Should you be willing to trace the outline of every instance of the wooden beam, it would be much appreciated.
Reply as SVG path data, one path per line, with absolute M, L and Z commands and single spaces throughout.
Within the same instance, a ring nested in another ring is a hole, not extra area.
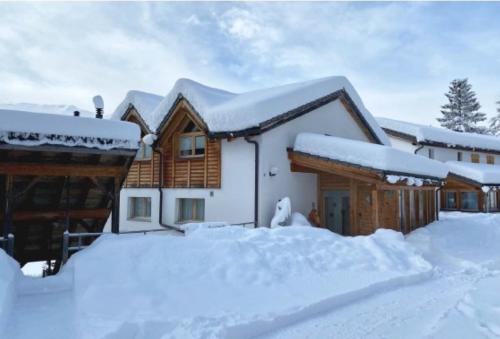
M 126 168 L 122 166 L 90 165 L 69 165 L 53 164 L 31 163 L 0 163 L 0 174 L 23 176 L 65 176 L 88 177 L 114 177 L 125 176 L 127 172 Z
M 379 206 L 378 191 L 376 186 L 373 187 L 375 188 L 371 191 L 372 201 L 372 211 L 373 227 L 374 231 L 378 229 L 380 227 L 379 216 Z
M 66 217 L 66 210 L 58 210 L 56 211 L 14 211 L 12 217 L 13 221 L 21 221 L 41 219 L 62 219 Z M 108 217 L 110 210 L 105 208 L 99 209 L 87 209 L 69 210 L 69 218 L 80 219 L 86 218 L 93 219 L 103 219 Z M 0 214 L 0 219 L 3 219 L 4 214 Z

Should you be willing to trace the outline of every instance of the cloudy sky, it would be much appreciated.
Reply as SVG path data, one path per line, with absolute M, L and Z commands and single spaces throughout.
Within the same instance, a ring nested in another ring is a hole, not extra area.
M 238 92 L 331 75 L 344 75 L 348 77 L 374 115 L 399 118 L 434 125 L 449 82 L 455 78 L 468 77 L 483 107 L 482 111 L 493 117 L 496 101 L 500 100 L 500 3 L 280 3 L 92 3 L 64 4 L 0 3 L 0 103 L 30 102 L 48 104 L 73 104 L 92 111 L 91 97 L 97 93 L 104 96 L 107 113 L 111 113 L 130 88 L 165 95 L 178 77 L 187 77 L 212 86 Z

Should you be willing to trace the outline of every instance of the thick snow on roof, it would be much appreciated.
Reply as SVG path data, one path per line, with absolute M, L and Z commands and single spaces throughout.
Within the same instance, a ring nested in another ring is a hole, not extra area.
M 457 146 L 455 147 L 475 148 L 479 149 L 500 151 L 500 137 L 491 136 L 472 133 L 458 132 L 436 127 L 420 125 L 402 121 L 378 117 L 377 121 L 382 128 L 414 136 L 418 142 L 434 142 L 443 143 L 451 147 Z
M 114 121 L 101 119 L 67 116 L 52 114 L 43 114 L 30 112 L 6 110 L 0 110 L 0 143 L 4 143 L 28 146 L 36 146 L 45 144 L 67 146 L 75 146 L 104 149 L 136 149 L 140 140 L 140 129 L 136 124 L 120 121 Z
M 486 185 L 490 184 L 495 185 L 500 185 L 500 166 L 496 165 L 488 164 L 473 163 L 453 161 L 449 161 L 445 163 L 447 164 L 450 172 L 477 182 Z
M 177 81 L 172 89 L 151 114 L 151 119 L 147 118 L 151 123 L 151 128 L 157 129 L 174 104 L 177 98 L 181 95 L 188 100 L 204 121 L 211 132 L 235 132 L 259 126 L 260 124 L 298 107 L 340 90 L 344 89 L 349 95 L 356 105 L 374 133 L 383 144 L 390 145 L 388 138 L 378 125 L 373 117 L 365 107 L 359 96 L 346 77 L 334 76 L 314 80 L 237 94 L 223 90 L 209 87 L 188 79 L 181 79 Z
M 159 95 L 135 90 L 130 90 L 126 95 L 124 99 L 117 107 L 113 113 L 111 117 L 112 120 L 120 120 L 127 110 L 129 105 L 133 105 L 147 125 L 150 130 L 154 131 L 156 128 L 152 120 L 152 113 L 157 106 L 162 101 L 163 97 Z
M 94 117 L 95 113 L 79 108 L 73 105 L 42 104 L 26 103 L 0 103 L 0 110 L 21 111 L 41 113 L 68 115 L 72 116 L 74 111 L 80 111 L 80 116 L 89 117 Z
M 388 146 L 375 144 L 354 140 L 341 138 L 319 134 L 309 133 L 300 133 L 296 138 L 293 150 L 321 157 L 391 173 L 402 173 L 425 177 L 430 177 L 442 179 L 446 177 L 448 172 L 447 166 L 440 162 L 420 156 L 398 150 Z

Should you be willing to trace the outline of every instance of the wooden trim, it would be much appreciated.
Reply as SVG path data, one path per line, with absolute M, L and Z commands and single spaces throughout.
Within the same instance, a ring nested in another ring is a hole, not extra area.
M 66 165 L 52 164 L 30 163 L 0 163 L 0 174 L 14 175 L 19 176 L 64 176 L 87 177 L 116 177 L 125 176 L 127 173 L 127 169 L 123 166 L 86 165 Z
M 63 219 L 66 217 L 66 213 L 69 212 L 69 217 L 76 219 L 103 219 L 108 217 L 111 211 L 105 208 L 99 209 L 85 209 L 73 210 L 65 211 L 67 210 L 47 211 L 14 211 L 12 217 L 14 221 L 25 221 L 41 219 Z M 4 213 L 0 214 L 0 219 L 3 219 L 3 214 Z

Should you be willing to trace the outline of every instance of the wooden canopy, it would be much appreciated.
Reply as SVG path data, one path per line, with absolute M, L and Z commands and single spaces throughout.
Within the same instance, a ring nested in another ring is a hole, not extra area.
M 61 256 L 62 237 L 65 230 L 72 232 L 101 232 L 112 210 L 113 210 L 112 230 L 118 232 L 119 192 L 136 152 L 135 149 L 101 150 L 94 148 L 56 146 L 20 146 L 0 143 L 0 235 L 14 234 L 15 240 L 14 256 L 22 265 L 31 261 L 59 260 Z

